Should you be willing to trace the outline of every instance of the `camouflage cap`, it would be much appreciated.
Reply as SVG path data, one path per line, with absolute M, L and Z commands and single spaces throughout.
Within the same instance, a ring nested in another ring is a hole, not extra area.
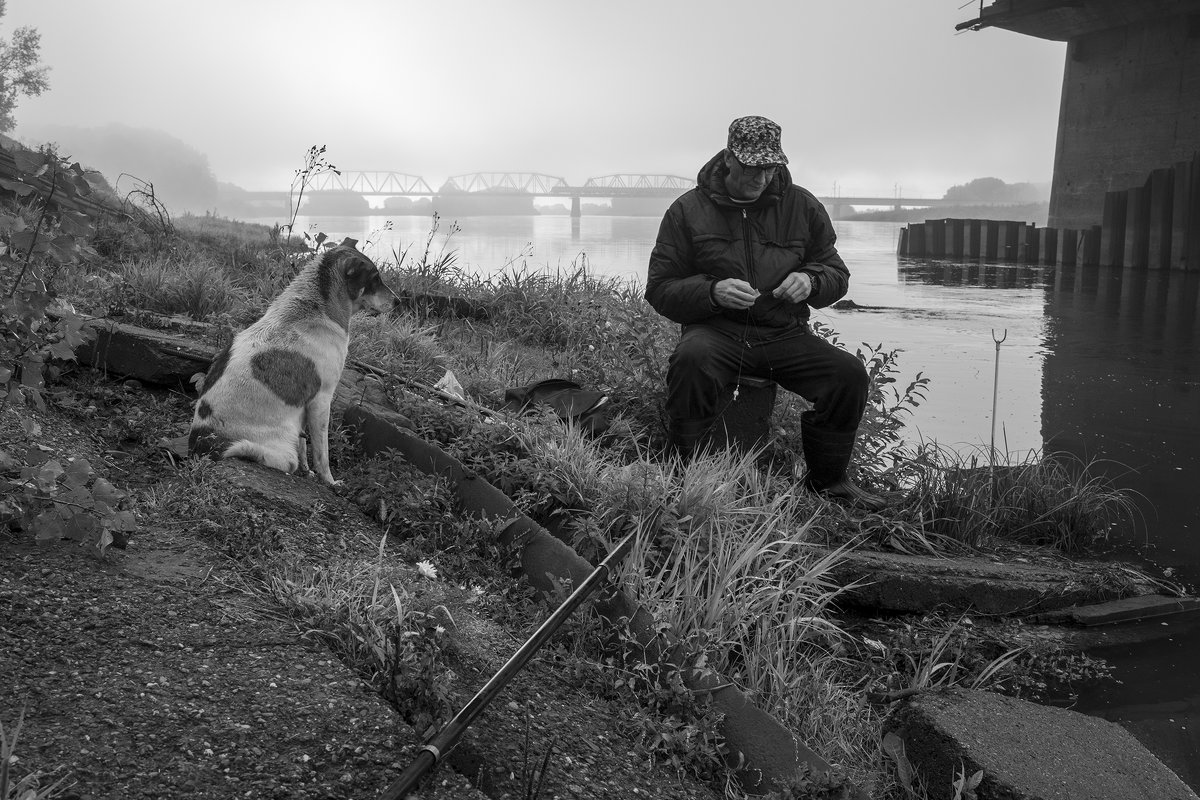
M 765 117 L 757 116 L 749 116 L 736 119 L 729 126 L 727 147 L 737 160 L 745 166 L 788 165 L 788 159 L 780 147 L 781 129 L 779 125 Z

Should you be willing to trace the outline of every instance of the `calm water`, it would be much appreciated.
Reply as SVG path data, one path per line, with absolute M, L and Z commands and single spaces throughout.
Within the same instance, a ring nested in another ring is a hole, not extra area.
M 919 373 L 931 378 L 927 401 L 918 408 L 907 429 L 908 438 L 930 440 L 968 452 L 990 446 L 995 392 L 995 446 L 1018 455 L 1034 450 L 1066 451 L 1097 464 L 1119 486 L 1135 493 L 1143 522 L 1113 535 L 1113 554 L 1152 560 L 1190 588 L 1200 582 L 1200 379 L 1200 273 L 1034 267 L 897 259 L 895 245 L 899 223 L 837 222 L 840 249 L 853 274 L 848 297 L 867 310 L 817 312 L 814 317 L 831 326 L 848 349 L 867 343 L 900 350 L 901 386 Z M 1086 688 L 1077 708 L 1124 723 L 1194 788 L 1200 783 L 1200 626 L 1193 620 L 1140 623 L 1155 628 L 1154 640 L 1102 649 L 1123 683 Z M 644 283 L 646 262 L 659 224 L 654 217 L 478 217 L 459 220 L 461 230 L 446 240 L 447 222 L 432 245 L 456 250 L 460 267 L 489 275 L 507 265 L 523 269 L 570 269 L 585 264 L 592 272 Z M 409 247 L 412 254 L 424 248 L 430 221 L 423 217 L 396 217 L 387 231 L 384 218 L 342 217 L 300 221 L 337 238 L 348 236 L 376 242 L 371 254 L 383 258 Z

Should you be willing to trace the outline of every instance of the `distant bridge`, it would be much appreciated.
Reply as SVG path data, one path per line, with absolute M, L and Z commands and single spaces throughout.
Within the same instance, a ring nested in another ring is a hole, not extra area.
M 305 191 L 307 195 L 341 193 L 357 194 L 364 197 L 425 197 L 434 198 L 470 195 L 480 197 L 542 197 L 571 198 L 571 216 L 580 216 L 582 198 L 674 198 L 694 187 L 695 179 L 675 175 L 624 173 L 592 177 L 579 186 L 571 185 L 562 177 L 539 173 L 511 172 L 479 172 L 450 176 L 439 189 L 433 189 L 423 177 L 392 171 L 343 171 L 319 173 L 311 179 Z M 837 196 L 818 196 L 825 206 L 924 207 L 959 205 L 960 201 L 939 198 L 863 196 Z M 289 194 L 281 192 L 247 192 L 248 199 L 267 201 L 289 198 Z

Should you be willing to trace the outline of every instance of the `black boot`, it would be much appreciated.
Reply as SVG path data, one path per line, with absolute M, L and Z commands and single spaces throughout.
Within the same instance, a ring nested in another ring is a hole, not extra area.
M 826 498 L 870 512 L 878 512 L 887 506 L 885 499 L 858 486 L 849 478 L 847 471 L 853 448 L 855 437 L 855 431 L 846 432 L 828 431 L 805 423 L 802 417 L 801 437 L 805 460 L 808 468 L 803 482 L 806 488 Z
M 710 425 L 690 420 L 677 421 L 673 420 L 668 424 L 668 444 L 669 452 L 673 453 L 685 462 L 690 461 L 695 454 L 707 441 L 706 436 Z

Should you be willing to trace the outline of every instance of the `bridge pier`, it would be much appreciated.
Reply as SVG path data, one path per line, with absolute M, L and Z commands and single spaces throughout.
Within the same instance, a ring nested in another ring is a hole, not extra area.
M 570 217 L 577 219 L 581 217 L 581 196 L 571 196 L 571 208 Z

